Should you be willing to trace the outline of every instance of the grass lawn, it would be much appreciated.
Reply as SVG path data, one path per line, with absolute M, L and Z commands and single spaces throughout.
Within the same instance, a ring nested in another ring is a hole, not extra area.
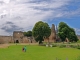
M 80 55 L 80 50 L 79 49 L 71 48 L 66 48 L 52 47 L 53 48 L 49 47 L 42 46 L 32 45 L 26 45 L 27 47 L 27 51 L 26 52 L 22 52 L 22 47 L 25 45 L 13 45 L 9 46 L 9 48 L 0 48 L 0 60 L 58 60 L 56 59 L 61 60 L 68 60 L 66 59 L 71 60 L 77 60 L 77 59 Z

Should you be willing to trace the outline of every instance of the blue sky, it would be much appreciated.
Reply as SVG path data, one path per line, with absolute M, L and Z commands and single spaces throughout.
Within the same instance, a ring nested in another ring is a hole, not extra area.
M 72 28 L 74 28 L 74 29 L 76 32 L 76 34 L 80 35 L 80 17 L 76 16 L 78 17 L 65 18 L 55 18 L 54 20 L 48 21 L 47 22 L 48 24 L 49 22 L 50 28 L 52 24 L 54 24 L 58 26 L 60 22 L 64 22 Z
M 80 34 L 80 0 L 0 0 L 0 35 L 10 35 L 14 32 L 12 31 L 25 31 L 32 30 L 33 27 L 36 22 L 41 21 L 47 22 L 51 28 L 52 23 L 53 24 L 57 25 L 61 22 L 65 22 L 66 23 L 71 27 L 75 29 L 76 33 L 76 34 Z

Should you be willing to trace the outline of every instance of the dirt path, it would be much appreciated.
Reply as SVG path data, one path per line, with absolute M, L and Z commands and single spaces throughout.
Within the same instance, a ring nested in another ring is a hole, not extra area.
M 11 45 L 38 45 L 38 43 L 17 43 L 19 44 L 14 43 L 12 44 L 0 44 L 0 48 L 7 48 Z
M 5 48 L 9 47 L 9 44 L 0 44 L 0 48 Z

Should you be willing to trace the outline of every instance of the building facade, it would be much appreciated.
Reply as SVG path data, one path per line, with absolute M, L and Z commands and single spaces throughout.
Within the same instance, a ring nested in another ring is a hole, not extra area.
M 51 31 L 51 33 L 49 37 L 48 38 L 44 38 L 44 42 L 50 43 L 55 42 L 56 42 L 56 33 L 55 26 L 56 25 L 52 24 Z
M 30 37 L 24 36 L 22 31 L 14 31 L 13 34 L 13 36 L 0 36 L 0 44 L 7 43 L 35 43 L 36 42 L 33 37 Z

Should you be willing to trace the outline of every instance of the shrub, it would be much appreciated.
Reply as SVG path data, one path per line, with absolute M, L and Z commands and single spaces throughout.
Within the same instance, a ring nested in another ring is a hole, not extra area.
M 77 43 L 80 43 L 80 40 L 78 40 Z
M 76 48 L 79 49 L 80 49 L 80 45 L 79 47 Z
M 58 47 L 62 48 L 66 47 L 66 45 L 61 45 Z
M 71 48 L 76 48 L 78 46 L 74 45 L 70 45 Z
M 77 49 L 80 49 L 80 45 L 77 45 Z
M 46 44 L 38 44 L 41 46 L 46 46 Z
M 57 47 L 57 45 L 55 44 L 53 44 L 52 47 Z

